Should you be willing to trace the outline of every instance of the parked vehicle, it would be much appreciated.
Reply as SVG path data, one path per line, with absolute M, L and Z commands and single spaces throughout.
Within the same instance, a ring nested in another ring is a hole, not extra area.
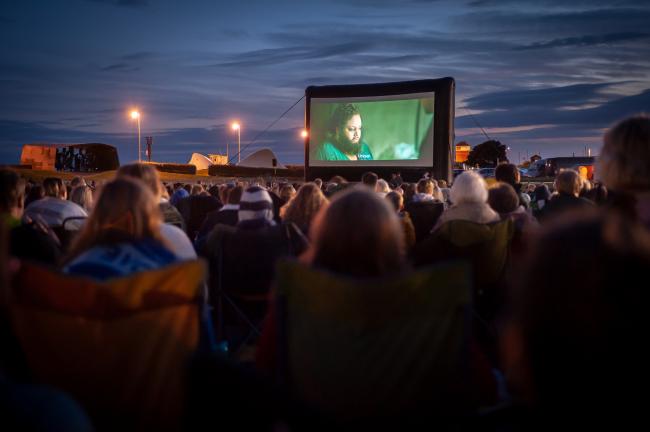
M 592 157 L 557 157 L 538 160 L 531 164 L 528 170 L 528 177 L 555 177 L 561 169 L 574 169 L 578 166 L 593 166 L 595 163 L 595 157 L 591 156 Z

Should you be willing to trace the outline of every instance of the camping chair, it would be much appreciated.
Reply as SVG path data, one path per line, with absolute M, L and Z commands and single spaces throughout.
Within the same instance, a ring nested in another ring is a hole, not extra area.
M 459 220 L 448 221 L 435 230 L 426 240 L 415 246 L 413 260 L 416 265 L 427 265 L 448 260 L 464 260 L 471 264 L 473 276 L 473 286 L 475 335 L 494 361 L 498 358 L 496 345 L 498 337 L 494 321 L 505 301 L 505 286 L 506 272 L 510 257 L 510 246 L 515 230 L 515 224 L 510 218 L 506 220 L 491 224 L 479 224 L 474 222 Z
M 230 351 L 237 355 L 240 349 L 255 341 L 261 334 L 261 327 L 268 308 L 268 298 L 270 286 L 274 276 L 275 264 L 279 257 L 299 255 L 307 242 L 300 231 L 292 222 L 278 226 L 275 230 L 268 232 L 247 231 L 224 225 L 216 225 L 203 247 L 210 262 L 209 303 L 215 310 L 214 318 L 217 336 L 220 343 L 228 343 Z
M 77 216 L 65 218 L 61 226 L 54 229 L 61 243 L 62 250 L 67 251 L 74 238 L 79 232 L 82 228 L 87 218 L 83 216 Z
M 60 388 L 75 397 L 90 415 L 95 425 L 104 429 L 150 429 L 163 430 L 180 428 L 185 400 L 185 374 L 189 359 L 205 340 L 200 332 L 201 286 L 206 271 L 201 261 L 186 261 L 157 270 L 141 272 L 126 277 L 100 282 L 83 277 L 65 275 L 24 262 L 15 279 L 11 293 L 9 313 L 13 331 L 21 347 L 34 381 Z
M 278 266 L 276 284 L 278 377 L 287 385 L 293 395 L 328 418 L 345 423 L 370 420 L 375 421 L 422 416 L 453 415 L 464 409 L 465 402 L 468 331 L 470 323 L 470 280 L 468 268 L 465 263 L 450 263 L 413 272 L 407 275 L 378 279 L 361 279 L 341 276 L 318 270 L 297 262 L 283 261 Z

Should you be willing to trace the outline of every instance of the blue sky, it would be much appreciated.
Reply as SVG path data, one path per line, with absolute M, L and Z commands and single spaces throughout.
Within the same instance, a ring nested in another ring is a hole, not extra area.
M 30 1 L 3 1 L 0 12 L 0 98 L 0 163 L 18 163 L 21 145 L 30 142 L 102 142 L 117 145 L 122 163 L 137 159 L 134 123 L 126 116 L 130 107 L 138 106 L 142 112 L 143 135 L 153 135 L 155 160 L 187 162 L 192 152 L 223 152 L 227 141 L 236 142 L 228 123 L 235 119 L 242 121 L 242 145 L 250 140 L 302 96 L 307 85 L 383 82 L 452 76 L 457 80 L 456 138 L 476 145 L 485 139 L 470 114 L 494 137 L 511 147 L 510 159 L 540 151 L 543 156 L 581 154 L 586 146 L 597 152 L 605 129 L 618 120 L 633 113 L 650 110 L 650 5 L 647 1 L 543 0 L 532 2 L 503 0 L 445 1 L 408 0 L 252 1 L 84 0 Z M 298 133 L 303 124 L 304 107 L 302 102 L 243 154 L 268 145 L 284 163 L 302 163 L 304 151 Z

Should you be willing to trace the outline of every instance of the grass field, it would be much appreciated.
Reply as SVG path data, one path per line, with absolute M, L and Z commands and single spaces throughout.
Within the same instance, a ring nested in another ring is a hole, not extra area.
M 97 182 L 104 182 L 113 178 L 116 171 L 108 171 L 97 173 L 85 173 L 36 170 L 20 168 L 15 169 L 25 178 L 33 180 L 34 182 L 41 183 L 46 177 L 58 177 L 68 181 L 77 176 L 82 177 L 88 181 L 93 180 Z M 235 179 L 235 177 L 218 176 L 212 176 L 208 175 L 207 170 L 201 170 L 195 175 L 173 173 L 159 172 L 162 182 L 169 182 L 196 183 L 200 181 L 202 183 L 223 183 Z M 304 179 L 292 178 L 286 178 L 290 181 L 301 181 Z M 236 177 L 238 179 L 245 180 L 249 180 L 253 177 Z M 265 176 L 265 180 L 271 180 Z M 287 177 L 280 177 L 284 179 Z

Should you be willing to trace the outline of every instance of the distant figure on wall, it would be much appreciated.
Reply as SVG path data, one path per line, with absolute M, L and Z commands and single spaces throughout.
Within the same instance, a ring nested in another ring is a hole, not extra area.
M 330 120 L 327 137 L 318 147 L 312 159 L 319 160 L 331 161 L 348 160 L 373 160 L 373 156 L 367 143 L 362 140 L 362 121 L 360 112 L 356 105 L 349 103 L 345 103 L 337 106 Z

